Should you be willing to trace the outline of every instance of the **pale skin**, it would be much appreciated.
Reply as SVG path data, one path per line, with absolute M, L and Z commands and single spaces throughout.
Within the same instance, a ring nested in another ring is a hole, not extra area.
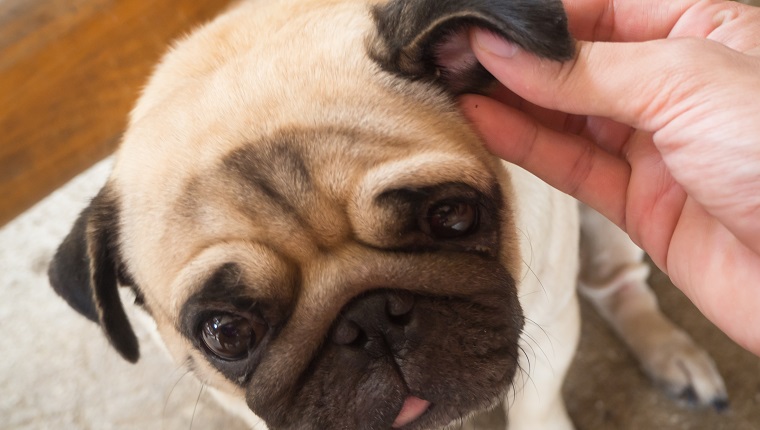
M 712 322 L 743 347 L 760 356 L 760 9 L 732 2 L 712 0 L 565 0 L 571 32 L 578 41 L 574 58 L 564 64 L 542 60 L 480 29 L 471 31 L 471 44 L 480 62 L 505 86 L 488 97 L 469 95 L 461 97 L 461 107 L 493 153 L 528 170 L 555 187 L 585 202 L 624 229 L 633 239 Z

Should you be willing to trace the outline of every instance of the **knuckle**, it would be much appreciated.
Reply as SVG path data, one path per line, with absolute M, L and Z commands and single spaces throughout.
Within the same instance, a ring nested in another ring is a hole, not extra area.
M 593 169 L 598 149 L 594 144 L 586 144 L 579 153 L 572 166 L 567 177 L 567 192 L 571 195 L 577 195 L 588 180 Z

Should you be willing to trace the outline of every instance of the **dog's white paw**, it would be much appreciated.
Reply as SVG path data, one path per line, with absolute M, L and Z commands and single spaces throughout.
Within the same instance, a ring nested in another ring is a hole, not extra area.
M 729 404 L 724 382 L 709 354 L 696 344 L 689 336 L 674 326 L 666 336 L 661 333 L 651 338 L 648 345 L 640 345 L 637 352 L 642 366 L 651 378 L 662 387 L 669 395 L 690 406 L 710 406 L 719 411 L 727 409 Z
M 724 382 L 709 354 L 694 342 L 688 335 L 665 316 L 659 308 L 655 296 L 645 281 L 648 270 L 635 266 L 607 283 L 590 288 L 582 285 L 581 291 L 612 326 L 637 358 L 645 372 L 671 396 L 690 406 L 711 406 L 720 411 L 727 409 L 728 399 Z

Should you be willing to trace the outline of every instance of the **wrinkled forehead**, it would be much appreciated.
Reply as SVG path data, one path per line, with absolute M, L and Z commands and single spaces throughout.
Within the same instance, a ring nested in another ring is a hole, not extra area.
M 484 195 L 491 195 L 498 179 L 478 144 L 465 145 L 442 132 L 439 137 L 432 131 L 421 142 L 410 136 L 372 133 L 358 129 L 339 129 L 328 127 L 312 129 L 289 129 L 260 140 L 243 144 L 220 158 L 210 171 L 197 173 L 189 182 L 177 204 L 176 213 L 183 214 L 183 219 L 177 224 L 192 229 L 194 234 L 185 236 L 201 242 L 211 242 L 227 237 L 244 237 L 262 243 L 278 242 L 277 247 L 295 244 L 287 253 L 297 260 L 305 260 L 307 254 L 330 248 L 358 234 L 368 225 L 380 225 L 394 214 L 383 214 L 382 198 L 395 192 L 428 190 L 442 186 L 459 186 Z
M 382 189 L 408 187 L 420 188 L 440 183 L 461 181 L 484 192 L 491 184 L 492 173 L 488 162 L 491 159 L 474 139 L 462 142 L 456 132 L 456 128 L 436 130 L 433 126 L 423 135 L 412 131 L 389 132 L 384 133 L 360 128 L 339 128 L 328 126 L 319 128 L 298 128 L 284 129 L 272 135 L 253 142 L 245 143 L 221 157 L 214 173 L 260 190 L 266 197 L 296 202 L 305 195 L 321 192 L 336 200 L 349 200 L 366 193 L 373 194 L 374 188 Z M 301 205 L 310 206 L 307 201 Z

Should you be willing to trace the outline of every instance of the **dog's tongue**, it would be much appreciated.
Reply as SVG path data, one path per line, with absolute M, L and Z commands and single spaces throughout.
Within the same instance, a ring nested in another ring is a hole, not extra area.
M 392 425 L 393 428 L 400 428 L 414 421 L 427 411 L 430 405 L 430 402 L 414 396 L 408 396 L 405 400 L 400 412 Z

